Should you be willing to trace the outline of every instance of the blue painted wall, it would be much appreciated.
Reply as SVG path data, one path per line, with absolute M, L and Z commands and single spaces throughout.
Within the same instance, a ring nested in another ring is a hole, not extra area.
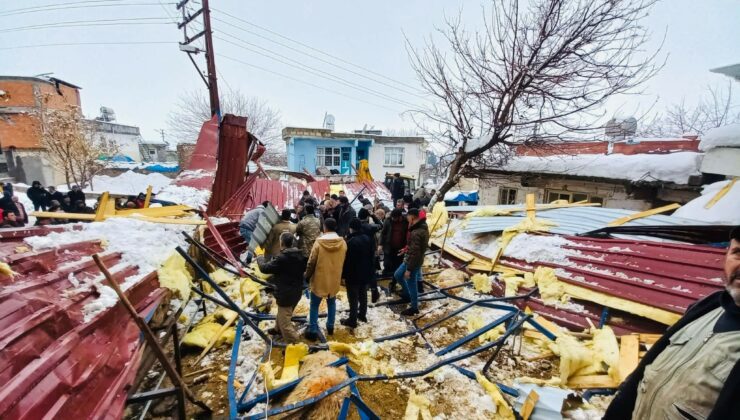
M 315 174 L 317 164 L 316 160 L 317 148 L 321 147 L 344 148 L 350 148 L 349 160 L 346 162 L 357 166 L 357 149 L 361 150 L 360 154 L 364 154 L 366 160 L 369 156 L 369 149 L 372 143 L 366 140 L 350 139 L 337 139 L 323 138 L 301 137 L 292 137 L 286 146 L 288 169 L 292 171 L 301 171 L 305 168 L 310 174 Z M 354 172 L 344 161 L 341 170 L 344 173 Z

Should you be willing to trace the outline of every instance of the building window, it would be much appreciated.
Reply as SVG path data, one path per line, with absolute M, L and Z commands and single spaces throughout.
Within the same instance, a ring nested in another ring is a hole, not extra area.
M 515 188 L 500 187 L 499 191 L 499 195 L 498 204 L 507 205 L 512 204 L 516 204 L 517 194 L 518 190 Z
M 156 154 L 156 150 L 150 150 L 149 153 L 150 155 L 154 155 Z
M 340 167 L 341 163 L 341 153 L 340 148 L 325 147 L 318 147 L 316 155 L 316 166 L 319 167 L 323 166 L 330 167 Z
M 603 197 L 578 192 L 556 191 L 549 190 L 545 193 L 547 198 L 546 202 L 549 203 L 560 200 L 564 200 L 570 203 L 582 202 L 583 201 L 591 203 L 599 203 L 603 205 L 604 201 Z
M 384 166 L 393 166 L 397 167 L 404 166 L 404 155 L 405 149 L 402 147 L 384 147 Z

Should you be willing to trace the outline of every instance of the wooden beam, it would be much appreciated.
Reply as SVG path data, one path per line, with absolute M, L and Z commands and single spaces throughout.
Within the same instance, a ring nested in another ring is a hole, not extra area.
M 705 204 L 704 208 L 709 209 L 713 207 L 716 203 L 730 191 L 738 179 L 739 178 L 734 178 L 734 179 L 717 192 L 713 198 Z
M 153 188 L 150 184 L 147 188 L 146 193 L 144 205 L 144 208 L 149 208 L 150 204 L 151 197 L 152 193 L 152 188 Z
M 528 420 L 532 413 L 539 399 L 539 395 L 535 390 L 531 390 L 526 399 L 520 411 L 520 414 L 523 420 Z
M 625 335 L 621 337 L 620 352 L 620 356 L 618 368 L 619 380 L 621 384 L 632 372 L 637 367 L 639 358 L 639 335 Z
M 526 205 L 526 214 L 528 219 L 533 220 L 535 219 L 536 211 L 536 200 L 535 195 L 534 193 L 531 193 L 527 194 L 525 199 Z
M 608 375 L 586 375 L 584 376 L 578 376 L 569 379 L 567 386 L 570 388 L 580 389 L 601 388 L 616 388 L 620 385 L 615 380 Z
M 94 214 L 73 213 L 51 212 L 45 212 L 32 212 L 31 215 L 36 217 L 49 218 L 62 219 L 66 219 L 87 220 L 92 221 L 96 220 L 96 215 Z
M 633 214 L 629 216 L 622 217 L 614 220 L 607 224 L 607 226 L 620 226 L 630 221 L 658 214 L 677 209 L 682 206 L 676 203 L 672 204 L 653 209 Z

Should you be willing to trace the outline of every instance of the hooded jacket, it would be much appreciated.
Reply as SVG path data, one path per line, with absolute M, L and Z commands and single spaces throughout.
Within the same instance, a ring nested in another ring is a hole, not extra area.
M 428 247 L 429 235 L 426 219 L 419 219 L 414 225 L 410 226 L 408 240 L 407 249 L 405 259 L 406 266 L 408 271 L 412 271 L 418 268 L 420 268 L 423 263 L 425 254 Z
M 311 292 L 317 296 L 323 298 L 336 296 L 340 288 L 341 278 L 347 247 L 346 242 L 334 232 L 330 232 L 323 235 L 315 241 L 310 254 L 304 277 L 309 279 Z
M 348 286 L 359 286 L 368 284 L 372 279 L 375 270 L 374 263 L 374 250 L 373 241 L 365 232 L 354 232 L 349 235 L 347 239 L 347 249 L 346 256 L 343 267 L 342 278 L 344 278 Z
M 721 306 L 721 297 L 727 291 L 718 291 L 693 304 L 678 322 L 669 328 L 666 332 L 650 349 L 641 360 L 637 367 L 620 386 L 615 397 L 607 409 L 603 419 L 608 420 L 616 420 L 631 419 L 635 406 L 639 384 L 643 377 L 646 367 L 655 361 L 656 357 L 670 344 L 670 337 L 695 320 Z M 707 419 L 724 419 L 737 418 L 740 408 L 740 361 L 734 365 L 730 372 L 710 414 Z
M 274 295 L 278 306 L 285 307 L 292 307 L 298 304 L 301 297 L 303 286 L 303 274 L 306 267 L 307 260 L 300 249 L 296 248 L 289 248 L 281 251 L 282 252 L 269 262 L 265 262 L 263 258 L 258 258 L 257 261 L 260 271 L 267 274 L 273 274 L 273 276 L 269 281 L 275 285 Z

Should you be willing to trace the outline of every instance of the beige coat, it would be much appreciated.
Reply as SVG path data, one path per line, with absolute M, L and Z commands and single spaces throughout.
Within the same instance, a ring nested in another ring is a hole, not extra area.
M 322 298 L 331 297 L 335 297 L 340 288 L 341 276 L 347 248 L 346 242 L 340 237 L 336 233 L 332 232 L 323 235 L 315 241 L 310 254 L 305 274 L 305 278 L 309 279 L 310 288 L 312 293 Z
M 280 246 L 280 235 L 284 232 L 295 233 L 295 225 L 288 221 L 280 221 L 272 227 L 263 245 L 265 258 L 268 259 L 275 257 L 280 254 L 281 249 Z

